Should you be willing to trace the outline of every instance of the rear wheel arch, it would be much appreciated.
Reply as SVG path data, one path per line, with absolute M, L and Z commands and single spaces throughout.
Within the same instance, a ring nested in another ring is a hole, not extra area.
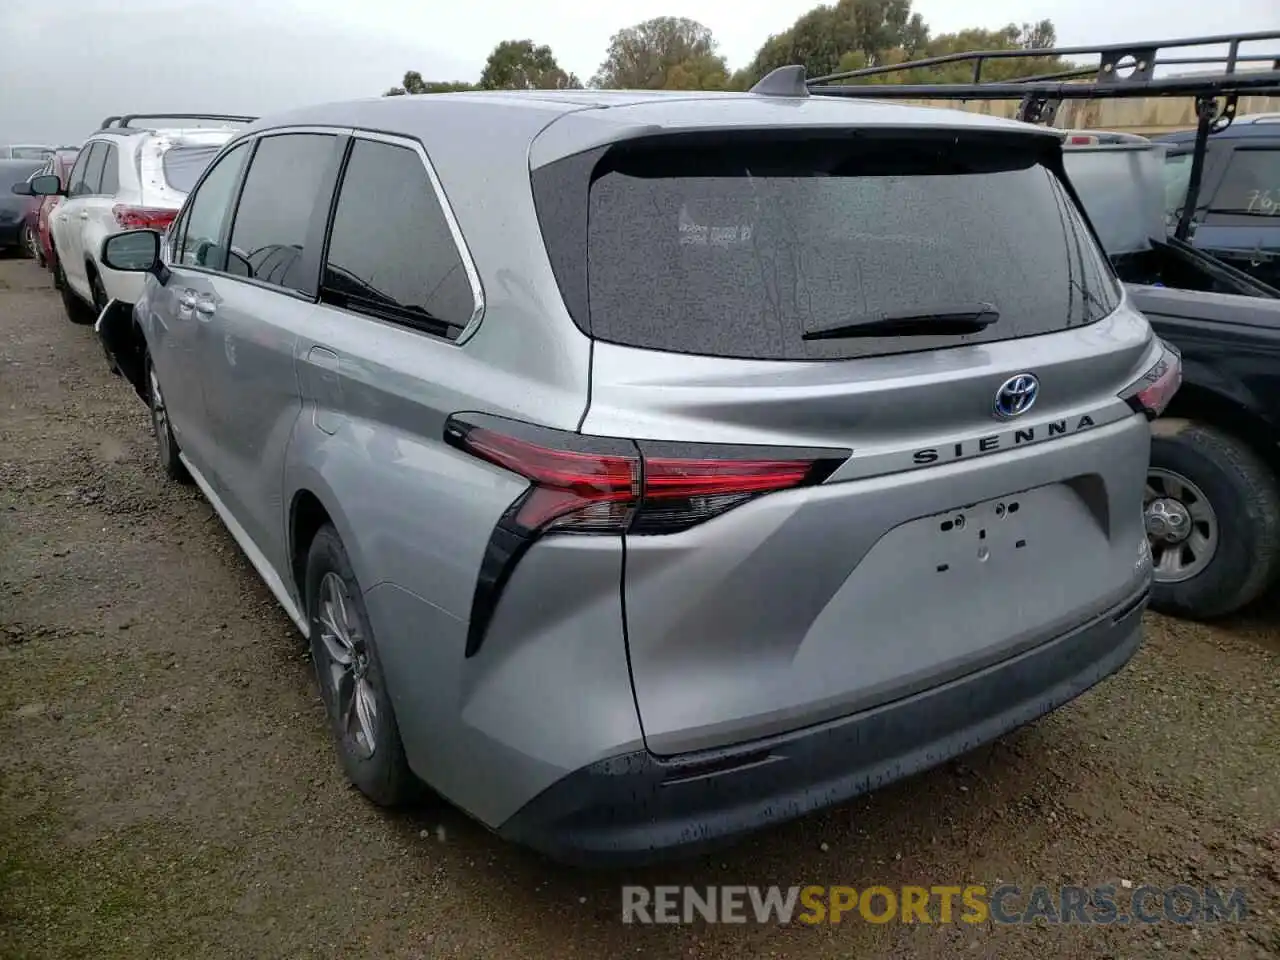
M 1184 383 L 1160 418 L 1151 426 L 1155 435 L 1168 435 L 1182 427 L 1174 421 L 1187 421 L 1211 426 L 1236 437 L 1255 451 L 1273 470 L 1280 474 L 1280 428 L 1266 420 L 1240 401 L 1213 388 L 1196 383 Z
M 294 587 L 300 600 L 305 601 L 305 580 L 307 559 L 312 542 L 319 530 L 333 522 L 328 510 L 318 496 L 308 489 L 301 489 L 295 493 L 290 504 L 289 521 L 289 565 Z

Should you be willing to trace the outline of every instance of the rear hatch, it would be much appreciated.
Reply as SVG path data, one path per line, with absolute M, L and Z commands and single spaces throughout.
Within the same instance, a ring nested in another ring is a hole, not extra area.
M 232 130 L 192 128 L 161 131 L 146 138 L 140 148 L 138 157 L 143 203 L 147 207 L 178 209 L 211 161 L 234 134 Z
M 976 130 L 822 130 L 665 134 L 617 144 L 533 171 L 548 251 L 575 321 L 594 338 L 591 397 L 582 433 L 636 439 L 645 458 L 644 505 L 627 534 L 623 600 L 634 692 L 649 749 L 663 755 L 739 742 L 866 709 L 981 668 L 1070 630 L 1140 590 L 1142 563 L 1141 495 L 1148 454 L 1148 427 L 1118 395 L 1152 364 L 1159 350 L 1144 319 L 1130 308 L 1062 179 L 1059 146 L 1044 135 Z

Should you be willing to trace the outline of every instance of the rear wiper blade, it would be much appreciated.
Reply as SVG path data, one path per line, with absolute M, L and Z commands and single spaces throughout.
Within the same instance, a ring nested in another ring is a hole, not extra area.
M 948 335 L 957 336 L 979 332 L 999 320 L 999 312 L 990 303 L 974 303 L 937 311 L 894 314 L 886 312 L 866 315 L 831 327 L 807 331 L 802 334 L 803 340 L 837 339 L 880 336 L 911 336 Z

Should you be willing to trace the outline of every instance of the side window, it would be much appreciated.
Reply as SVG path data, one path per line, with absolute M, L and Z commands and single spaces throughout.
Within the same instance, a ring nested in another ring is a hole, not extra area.
M 415 326 L 439 336 L 456 337 L 472 318 L 475 305 L 472 288 L 460 253 L 420 154 L 409 148 L 381 142 L 356 139 L 341 185 L 322 281 L 321 299 L 335 306 Z
M 114 196 L 119 191 L 119 184 L 118 151 L 116 145 L 112 144 L 106 147 L 101 180 L 97 193 L 110 196 Z
M 1188 190 L 1192 158 L 1192 153 L 1167 154 L 1164 170 L 1164 181 L 1165 195 L 1164 206 L 1166 222 L 1171 225 L 1176 222 L 1179 215 Z
M 82 149 L 72 170 L 69 178 L 68 197 L 77 197 L 90 192 L 87 187 L 87 172 L 94 155 L 98 153 L 102 145 L 95 141 Z
M 250 144 L 243 144 L 234 148 L 221 158 L 204 179 L 190 200 L 175 233 L 173 260 L 180 265 L 195 266 L 218 271 L 226 270 L 225 230 L 239 177 L 250 152 Z
M 1209 205 L 1209 213 L 1280 218 L 1280 148 L 1241 148 L 1232 151 L 1221 185 Z
M 100 142 L 93 145 L 89 162 L 86 168 L 84 182 L 85 194 L 92 195 L 99 193 L 106 156 L 110 149 L 109 145 L 104 142 Z
M 311 293 L 309 281 L 299 271 L 311 218 L 317 203 L 328 206 L 329 196 L 317 196 L 332 161 L 336 137 L 326 134 L 281 134 L 261 137 L 245 179 L 231 234 L 227 272 L 305 293 Z

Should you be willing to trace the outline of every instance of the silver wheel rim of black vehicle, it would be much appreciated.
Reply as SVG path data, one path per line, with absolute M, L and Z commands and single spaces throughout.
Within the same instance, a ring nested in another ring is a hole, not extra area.
M 1144 497 L 1144 524 L 1151 547 L 1155 581 L 1165 583 L 1185 582 L 1203 572 L 1215 556 L 1220 536 L 1220 525 L 1215 511 L 1201 488 L 1184 476 L 1172 470 L 1152 467 L 1149 471 Z

